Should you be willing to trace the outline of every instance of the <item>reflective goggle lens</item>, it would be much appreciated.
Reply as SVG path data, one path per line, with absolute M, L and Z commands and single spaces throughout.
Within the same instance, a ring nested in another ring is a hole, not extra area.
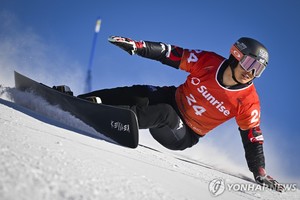
M 242 68 L 248 72 L 254 70 L 254 76 L 256 77 L 260 77 L 263 71 L 265 70 L 266 66 L 254 58 L 250 56 L 246 55 L 244 55 L 240 61 L 240 64 Z

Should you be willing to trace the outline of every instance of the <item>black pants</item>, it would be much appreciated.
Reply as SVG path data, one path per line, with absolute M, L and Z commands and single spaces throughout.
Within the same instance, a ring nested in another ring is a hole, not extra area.
M 182 120 L 175 101 L 175 95 L 176 87 L 173 86 L 169 87 L 160 87 L 145 85 L 136 85 L 129 87 L 119 87 L 117 88 L 100 90 L 85 94 L 79 95 L 78 97 L 82 98 L 90 96 L 97 96 L 101 98 L 103 104 L 114 105 L 122 106 L 120 105 L 129 106 L 136 114 L 138 119 L 139 127 L 142 129 L 149 129 L 150 132 L 154 139 L 167 148 L 173 150 L 183 150 L 192 146 L 198 142 L 199 136 L 190 129 Z

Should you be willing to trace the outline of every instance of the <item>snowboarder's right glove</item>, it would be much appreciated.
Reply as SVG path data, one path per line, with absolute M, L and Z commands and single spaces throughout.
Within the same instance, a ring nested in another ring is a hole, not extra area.
M 275 190 L 279 192 L 283 192 L 284 188 L 284 186 L 279 183 L 274 179 L 270 176 L 266 174 L 265 170 L 262 168 L 260 168 L 257 173 L 254 173 L 255 181 L 259 184 L 265 187 L 267 187 L 271 189 Z
M 121 48 L 126 51 L 131 55 L 137 54 L 138 49 L 144 48 L 143 47 L 144 45 L 142 41 L 138 42 L 133 40 L 132 39 L 118 36 L 110 36 L 108 39 L 109 42 Z

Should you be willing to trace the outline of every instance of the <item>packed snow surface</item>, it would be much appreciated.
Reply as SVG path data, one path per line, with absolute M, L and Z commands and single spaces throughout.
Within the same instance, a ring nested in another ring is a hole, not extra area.
M 147 130 L 141 130 L 140 135 L 140 144 L 136 150 L 120 146 L 69 114 L 54 106 L 50 105 L 42 99 L 29 93 L 20 92 L 12 88 L 1 87 L 0 96 L 0 200 L 26 199 L 31 200 L 52 199 L 130 199 L 134 200 L 147 199 L 164 199 L 168 200 L 175 199 L 226 199 L 230 200 L 239 199 L 288 199 L 300 199 L 299 190 L 295 189 L 281 193 L 257 188 L 244 189 L 238 186 L 243 185 L 251 185 L 256 188 L 257 184 L 253 183 L 251 174 L 244 169 L 240 169 L 229 162 L 223 162 L 223 166 L 216 166 L 203 160 L 211 156 L 210 151 L 205 151 L 199 147 L 195 147 L 195 150 L 189 150 L 181 152 L 168 151 L 154 141 Z M 211 185 L 217 181 L 222 180 L 225 185 Z M 213 155 L 215 160 L 222 160 L 222 155 Z M 193 154 L 198 154 L 196 160 Z M 233 187 L 228 190 L 228 185 Z

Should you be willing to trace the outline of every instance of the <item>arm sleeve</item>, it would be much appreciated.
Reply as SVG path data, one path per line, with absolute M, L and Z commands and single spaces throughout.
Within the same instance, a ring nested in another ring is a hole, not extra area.
M 136 42 L 137 47 L 137 51 L 136 54 L 140 56 L 158 61 L 164 64 L 168 65 L 177 69 L 179 69 L 179 67 L 183 53 L 183 48 L 159 42 L 142 41 L 140 42 Z
M 263 149 L 263 138 L 262 133 L 259 127 L 255 127 L 247 130 L 243 130 L 239 128 L 240 133 L 242 140 L 245 152 L 245 155 L 249 170 L 254 173 L 257 173 L 257 171 L 260 167 L 265 168 L 265 159 Z

